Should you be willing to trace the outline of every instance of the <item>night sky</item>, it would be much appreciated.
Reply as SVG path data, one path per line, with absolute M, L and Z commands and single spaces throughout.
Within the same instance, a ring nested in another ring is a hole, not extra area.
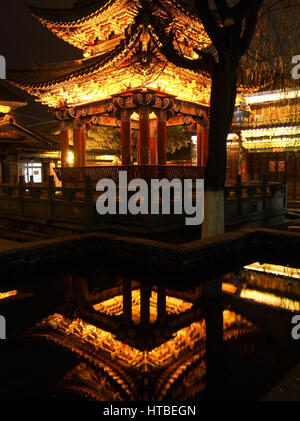
M 19 0 L 2 1 L 1 7 L 0 28 L 0 55 L 3 55 L 6 59 L 8 69 L 30 69 L 33 64 L 38 65 L 42 63 L 71 60 L 75 59 L 82 58 L 82 52 L 55 36 L 36 19 L 30 13 L 25 7 L 20 4 Z M 16 110 L 18 116 L 21 118 L 32 114 L 36 119 L 37 124 L 42 119 L 53 119 L 52 114 L 47 111 L 47 107 L 43 107 L 38 103 L 34 103 L 34 97 L 25 94 L 31 105 Z M 25 0 L 27 3 L 44 8 L 69 8 L 73 6 L 73 0 Z M 20 91 L 23 95 L 25 91 Z
M 56 37 L 35 18 L 30 13 L 25 7 L 20 4 L 19 0 L 10 0 L 4 2 L 6 6 L 1 5 L 0 32 L 0 54 L 6 57 L 8 69 L 25 69 L 30 67 L 33 62 L 37 64 L 71 59 L 81 58 L 82 54 L 79 50 L 73 47 Z M 50 7 L 52 8 L 61 7 L 65 8 L 73 6 L 73 0 L 26 0 L 30 4 L 42 7 Z

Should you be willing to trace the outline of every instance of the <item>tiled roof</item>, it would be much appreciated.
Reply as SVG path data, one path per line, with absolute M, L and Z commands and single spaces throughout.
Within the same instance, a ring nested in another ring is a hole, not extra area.
M 13 90 L 9 87 L 8 83 L 1 79 L 0 84 L 0 105 L 4 103 L 7 104 L 12 103 L 11 105 L 19 104 L 19 105 L 23 104 L 25 105 L 27 103 L 25 99 L 20 95 L 19 95 L 12 91 Z
M 20 86 L 40 86 L 49 85 L 67 80 L 69 78 L 79 76 L 84 74 L 88 74 L 91 69 L 95 67 L 100 67 L 109 54 L 104 54 L 102 55 L 80 60 L 76 60 L 63 62 L 58 62 L 50 64 L 42 65 L 35 70 L 8 70 L 7 75 L 8 79 Z

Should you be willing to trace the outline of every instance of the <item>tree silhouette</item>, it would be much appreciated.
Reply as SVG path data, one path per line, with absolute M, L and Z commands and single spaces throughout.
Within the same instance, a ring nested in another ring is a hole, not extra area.
M 284 61 L 282 57 L 278 58 L 278 50 L 284 55 L 283 40 L 288 38 L 288 34 L 278 26 L 278 22 L 283 23 L 287 14 L 287 10 L 293 6 L 299 7 L 298 1 L 294 2 L 287 0 L 185 0 L 174 2 L 182 7 L 192 15 L 197 17 L 202 24 L 206 33 L 211 41 L 209 46 L 205 42 L 202 49 L 198 45 L 194 49 L 196 58 L 186 57 L 180 49 L 178 39 L 180 35 L 168 17 L 167 7 L 165 7 L 165 18 L 158 17 L 158 10 L 167 5 L 161 0 L 144 0 L 143 5 L 151 17 L 150 22 L 159 37 L 156 41 L 166 58 L 175 65 L 208 75 L 211 80 L 210 115 L 209 150 L 209 156 L 205 172 L 205 190 L 209 192 L 218 192 L 223 196 L 226 172 L 226 143 L 232 120 L 238 89 L 257 89 L 261 86 L 267 86 L 268 82 L 275 80 L 276 75 L 284 73 Z M 216 220 L 223 217 L 223 229 L 220 223 L 218 228 L 209 228 L 207 235 L 215 234 L 224 230 L 224 217 L 222 208 L 219 216 L 215 215 Z M 213 203 L 219 202 L 215 197 L 210 196 Z M 210 201 L 208 194 L 206 201 Z

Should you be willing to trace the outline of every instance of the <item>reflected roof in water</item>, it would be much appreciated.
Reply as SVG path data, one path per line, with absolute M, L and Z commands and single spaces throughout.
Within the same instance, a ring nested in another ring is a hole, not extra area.
M 105 301 L 92 306 L 95 310 L 108 315 L 113 316 L 121 315 L 123 311 L 123 296 L 118 295 Z M 166 296 L 166 310 L 167 314 L 171 315 L 177 315 L 186 311 L 192 308 L 193 303 L 176 297 Z M 132 319 L 135 324 L 140 323 L 140 312 L 141 298 L 140 289 L 136 289 L 132 291 Z M 157 292 L 152 290 L 150 298 L 150 322 L 153 323 L 157 320 Z

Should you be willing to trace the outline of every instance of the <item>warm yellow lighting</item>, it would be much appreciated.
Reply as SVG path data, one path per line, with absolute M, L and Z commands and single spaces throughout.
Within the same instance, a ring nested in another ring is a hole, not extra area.
M 74 163 L 74 153 L 70 151 L 68 152 L 67 161 L 70 165 Z
M 238 288 L 234 285 L 229 283 L 224 283 L 223 281 L 222 286 L 222 290 L 229 293 L 234 294 L 236 293 L 237 289 Z
M 291 99 L 300 97 L 300 91 L 296 90 L 298 91 L 276 92 L 270 92 L 256 93 L 245 97 L 247 104 L 257 104 L 265 102 L 272 102 L 279 101 L 287 99 Z
M 284 127 L 280 127 L 264 128 L 256 129 L 242 130 L 241 133 L 242 139 L 255 138 L 265 138 L 276 137 L 292 135 L 300 135 L 300 127 L 298 126 L 288 126 Z
M 272 306 L 281 308 L 292 311 L 300 311 L 300 302 L 289 299 L 285 297 L 276 296 L 276 295 L 269 293 L 248 289 L 243 289 L 241 292 L 240 297 L 260 303 Z
M 3 293 L 0 293 L 0 300 L 5 299 L 10 297 L 15 296 L 18 294 L 18 290 L 15 290 L 7 292 Z
M 227 137 L 227 141 L 234 141 L 232 140 L 236 141 L 238 139 L 238 135 L 235 133 L 229 133 Z
M 250 265 L 244 266 L 244 269 L 272 274 L 285 277 L 289 277 L 293 278 L 300 279 L 300 269 L 296 268 L 292 268 L 287 266 L 283 266 L 264 263 L 265 264 L 261 264 L 258 262 L 256 262 Z
M 11 107 L 9 106 L 0 105 L 0 113 L 7 114 L 11 111 Z
M 93 306 L 95 310 L 106 314 L 112 316 L 121 315 L 123 312 L 123 296 L 119 295 L 100 303 Z M 167 296 L 166 299 L 166 310 L 167 314 L 179 314 L 190 309 L 192 307 L 193 303 L 178 298 Z M 140 305 L 141 301 L 140 294 L 140 289 L 132 290 L 132 320 L 136 323 L 140 323 Z M 157 292 L 153 291 L 152 290 L 150 300 L 150 322 L 153 323 L 157 320 Z
M 108 161 L 114 161 L 117 157 L 114 155 L 101 155 L 97 157 L 97 160 Z
M 245 149 L 255 149 L 278 148 L 300 148 L 300 127 L 296 126 L 288 126 L 286 127 L 280 127 L 266 128 L 243 130 L 241 131 L 242 145 Z
M 191 350 L 199 346 L 199 342 L 203 344 L 202 352 L 204 355 L 205 349 L 206 328 L 204 319 L 192 323 L 188 326 L 181 329 L 174 333 L 172 338 L 148 352 L 141 351 L 115 338 L 113 334 L 88 323 L 79 318 L 72 320 L 60 314 L 56 313 L 44 319 L 36 325 L 38 329 L 45 328 L 49 333 L 49 329 L 57 330 L 66 337 L 70 335 L 77 337 L 84 342 L 93 345 L 98 354 L 102 352 L 111 354 L 113 360 L 124 366 L 134 368 L 142 368 L 144 371 L 146 366 L 151 367 L 166 367 L 184 353 L 187 349 Z M 224 331 L 242 324 L 252 327 L 251 323 L 246 321 L 242 316 L 228 310 L 223 310 L 223 323 Z M 197 355 L 199 355 L 199 347 L 198 350 Z

